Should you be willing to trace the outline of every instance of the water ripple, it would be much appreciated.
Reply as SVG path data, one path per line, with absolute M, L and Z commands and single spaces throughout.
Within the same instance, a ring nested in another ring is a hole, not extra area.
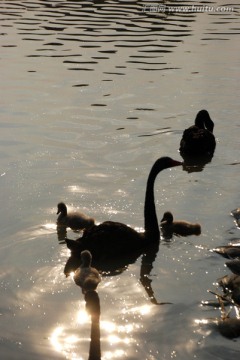
M 123 48 L 132 48 L 132 56 L 138 56 L 138 62 L 127 58 L 126 63 L 143 70 L 160 70 L 166 68 L 166 63 L 156 59 L 161 57 L 161 53 L 168 53 L 173 51 L 175 46 L 181 45 L 179 39 L 192 34 L 191 23 L 195 21 L 196 14 L 172 14 L 166 17 L 165 14 L 155 14 L 143 11 L 145 2 L 106 1 L 93 3 L 86 1 L 81 2 L 80 6 L 73 1 L 51 2 L 45 3 L 37 0 L 31 2 L 21 1 L 13 1 L 0 4 L 0 12 L 1 20 L 11 26 L 17 27 L 19 36 L 25 41 L 43 43 L 35 50 L 39 53 L 29 53 L 27 57 L 61 57 L 70 56 L 76 45 L 86 49 L 96 49 L 100 52 L 111 54 L 119 51 Z M 96 62 L 89 59 L 78 64 L 80 67 L 72 67 L 68 70 L 92 70 Z M 145 52 L 154 53 L 156 58 L 154 62 L 140 53 Z M 103 50 L 105 43 L 112 44 L 112 48 L 107 52 Z M 94 58 L 100 61 L 108 57 L 98 57 L 95 53 Z M 114 73 L 109 74 L 124 75 L 118 72 Z M 71 48 L 65 48 L 69 43 Z M 54 53 L 57 47 L 58 54 Z M 174 46 L 167 43 L 173 42 Z M 51 41 L 46 40 L 51 37 Z M 84 63 L 88 65 L 84 68 Z
M 217 40 L 227 40 L 240 33 L 240 26 L 228 27 L 233 20 L 239 23 L 239 6 L 227 4 L 228 8 L 234 9 L 231 13 L 218 12 L 203 14 L 192 11 L 186 12 L 175 12 L 144 10 L 149 2 L 137 1 L 98 1 L 94 3 L 84 0 L 80 5 L 74 1 L 59 1 L 43 2 L 38 0 L 30 2 L 23 1 L 1 2 L 0 7 L 0 15 L 3 25 L 9 26 L 17 26 L 18 34 L 26 41 L 42 43 L 41 48 L 35 49 L 39 55 L 33 53 L 26 55 L 33 57 L 62 57 L 73 56 L 72 52 L 76 45 L 86 49 L 99 49 L 98 52 L 113 53 L 119 51 L 123 48 L 131 48 L 131 54 L 125 63 L 135 67 L 140 70 L 161 70 L 172 69 L 176 67 L 167 67 L 165 61 L 157 60 L 161 55 L 173 52 L 176 47 L 180 46 L 184 38 L 193 34 L 193 24 L 197 21 L 199 16 L 212 16 L 211 28 L 207 29 L 202 37 L 202 41 Z M 79 67 L 69 68 L 69 70 L 92 70 L 96 62 L 88 60 L 78 65 L 88 64 L 88 67 Z M 112 44 L 113 48 L 107 52 L 101 49 L 107 43 Z M 154 61 L 141 53 L 154 54 L 156 60 Z M 92 58 L 103 60 L 108 57 L 98 57 L 96 53 Z M 179 6 L 179 2 L 171 1 L 171 6 Z M 196 3 L 189 1 L 186 6 L 192 6 Z M 214 6 L 215 2 L 204 2 L 208 5 Z M 67 43 L 71 44 L 70 48 L 66 49 Z M 58 54 L 53 52 L 58 46 Z M 47 37 L 51 37 L 51 42 L 47 41 Z M 133 60 L 132 57 L 138 57 L 138 60 Z M 221 30 L 225 27 L 226 31 Z

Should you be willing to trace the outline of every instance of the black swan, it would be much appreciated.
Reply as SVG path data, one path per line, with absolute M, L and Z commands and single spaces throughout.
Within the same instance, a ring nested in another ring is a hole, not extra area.
M 110 221 L 103 222 L 99 225 L 95 225 L 88 229 L 84 230 L 83 236 L 75 241 L 69 239 L 65 239 L 68 247 L 71 250 L 72 256 L 80 256 L 81 251 L 88 249 L 92 254 L 94 259 L 109 259 L 113 257 L 120 257 L 131 253 L 132 252 L 139 252 L 139 255 L 150 243 L 158 242 L 160 238 L 160 234 L 156 211 L 154 196 L 154 186 L 155 180 L 159 172 L 165 169 L 183 164 L 168 157 L 161 157 L 155 162 L 150 171 L 148 178 L 146 187 L 144 211 L 144 217 L 145 223 L 144 227 L 145 231 L 141 233 L 122 223 Z
M 187 129 L 184 130 L 182 138 L 180 142 L 180 147 L 179 149 L 180 153 L 183 157 L 186 156 L 194 157 L 197 156 L 213 156 L 214 151 L 216 146 L 216 141 L 213 132 L 214 124 L 209 115 L 208 110 L 202 110 L 197 113 L 195 120 L 195 124 Z
M 168 238 L 172 236 L 174 234 L 179 236 L 200 235 L 201 233 L 201 228 L 200 224 L 196 223 L 191 223 L 186 221 L 180 220 L 174 220 L 173 217 L 172 212 L 168 211 L 164 213 L 164 214 L 160 224 L 160 228 L 164 237 Z
M 87 250 L 85 250 L 81 252 L 81 266 L 75 271 L 74 276 L 74 280 L 76 284 L 82 288 L 82 292 L 85 294 L 89 291 L 96 290 L 97 287 L 101 280 L 101 278 L 99 273 L 96 268 L 91 267 L 92 260 L 92 256 L 90 252 Z
M 72 229 L 73 230 L 80 230 L 88 228 L 94 225 L 94 219 L 89 217 L 86 215 L 80 212 L 72 212 L 68 213 L 66 204 L 62 202 L 60 202 L 57 206 L 58 211 L 57 212 L 59 215 L 57 219 L 57 226 L 61 226 L 67 228 L 68 227 Z

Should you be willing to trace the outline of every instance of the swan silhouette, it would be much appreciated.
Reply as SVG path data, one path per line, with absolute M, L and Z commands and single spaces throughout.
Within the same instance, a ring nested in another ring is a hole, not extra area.
M 101 279 L 99 272 L 95 268 L 91 267 L 92 260 L 92 256 L 90 252 L 87 250 L 85 250 L 81 252 L 81 261 L 82 263 L 80 267 L 75 271 L 74 276 L 74 280 L 76 284 L 77 285 L 81 287 L 83 293 L 85 294 L 89 291 L 96 290 L 97 287 Z
M 196 223 L 192 223 L 182 220 L 174 220 L 172 213 L 168 211 L 164 213 L 164 214 L 160 224 L 161 231 L 163 235 L 163 237 L 170 238 L 171 238 L 173 234 L 180 236 L 199 235 L 201 234 L 201 228 L 200 224 Z
M 68 213 L 66 204 L 62 202 L 59 202 L 57 206 L 58 209 L 57 214 L 59 214 L 58 218 L 57 219 L 57 226 L 66 228 L 69 227 L 73 230 L 81 230 L 87 228 L 88 228 L 94 225 L 94 219 L 89 217 L 86 215 L 80 212 L 69 212 Z
M 132 228 L 120 222 L 107 221 L 97 225 L 95 225 L 89 229 L 84 230 L 83 236 L 75 241 L 70 239 L 65 239 L 68 247 L 71 251 L 73 257 L 79 256 L 81 252 L 86 249 L 90 251 L 94 259 L 98 259 L 102 258 L 102 260 L 125 255 L 134 252 L 141 254 L 144 248 L 151 243 L 158 242 L 160 238 L 160 234 L 154 198 L 154 186 L 155 180 L 159 172 L 165 169 L 183 164 L 181 162 L 174 160 L 169 157 L 160 157 L 153 165 L 149 174 L 146 187 L 144 211 L 144 218 L 145 222 L 144 227 L 144 232 L 138 232 Z
M 216 142 L 215 137 L 213 133 L 214 124 L 207 110 L 202 110 L 197 113 L 195 120 L 195 124 L 192 126 L 184 130 L 182 138 L 180 142 L 180 147 L 179 149 L 180 153 L 183 157 L 186 156 L 194 157 L 199 156 L 213 156 L 214 151 L 216 146 Z

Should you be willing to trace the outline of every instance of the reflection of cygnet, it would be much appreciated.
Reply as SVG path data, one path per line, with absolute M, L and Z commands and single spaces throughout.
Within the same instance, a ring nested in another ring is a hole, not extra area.
M 201 228 L 200 224 L 196 223 L 190 223 L 186 221 L 180 220 L 175 221 L 174 222 L 172 213 L 168 211 L 169 212 L 165 212 L 161 221 L 160 226 L 163 236 L 167 237 L 172 235 L 175 234 L 180 236 L 199 235 L 201 234 Z
M 85 297 L 86 305 L 86 309 L 91 316 L 96 318 L 100 316 L 100 302 L 99 297 L 96 291 L 92 290 L 90 290 L 86 292 Z
M 94 225 L 94 219 L 89 217 L 86 215 L 80 212 L 72 212 L 68 213 L 67 211 L 67 207 L 64 202 L 60 202 L 57 207 L 58 209 L 57 214 L 59 214 L 58 218 L 57 219 L 57 225 L 60 226 L 69 227 L 73 230 L 80 230 L 84 229 L 89 228 Z
M 98 295 L 96 291 L 92 290 L 90 290 L 85 294 L 86 308 L 86 309 L 91 317 L 91 337 L 88 360 L 101 360 L 101 353 L 100 332 L 100 300 Z
M 85 294 L 89 291 L 94 290 L 96 289 L 101 280 L 101 278 L 99 273 L 96 268 L 91 267 L 92 257 L 91 253 L 87 250 L 85 250 L 81 252 L 81 261 L 82 263 L 80 267 L 75 271 L 74 276 L 74 280 L 76 284 L 82 288 L 82 292 Z

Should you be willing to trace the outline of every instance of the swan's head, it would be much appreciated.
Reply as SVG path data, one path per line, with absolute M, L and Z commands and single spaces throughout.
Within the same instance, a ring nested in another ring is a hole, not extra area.
M 183 163 L 179 161 L 173 159 L 169 157 L 161 157 L 155 162 L 155 166 L 159 169 L 161 170 L 169 168 L 176 166 L 182 165 Z
M 202 128 L 206 127 L 210 132 L 213 132 L 214 124 L 210 117 L 210 116 L 207 110 L 202 110 L 198 112 L 195 119 L 195 125 L 200 128 Z
M 59 204 L 58 202 L 57 209 L 57 214 L 61 213 L 66 214 L 67 212 L 67 208 L 65 203 L 61 202 Z
M 92 260 L 92 256 L 90 252 L 91 251 L 85 250 L 81 252 L 81 258 L 82 266 L 85 267 L 89 267 L 91 264 Z
M 165 212 L 162 219 L 161 220 L 161 224 L 164 220 L 165 221 L 168 223 L 172 223 L 173 221 L 173 216 L 171 212 L 170 211 L 166 211 L 168 212 Z

